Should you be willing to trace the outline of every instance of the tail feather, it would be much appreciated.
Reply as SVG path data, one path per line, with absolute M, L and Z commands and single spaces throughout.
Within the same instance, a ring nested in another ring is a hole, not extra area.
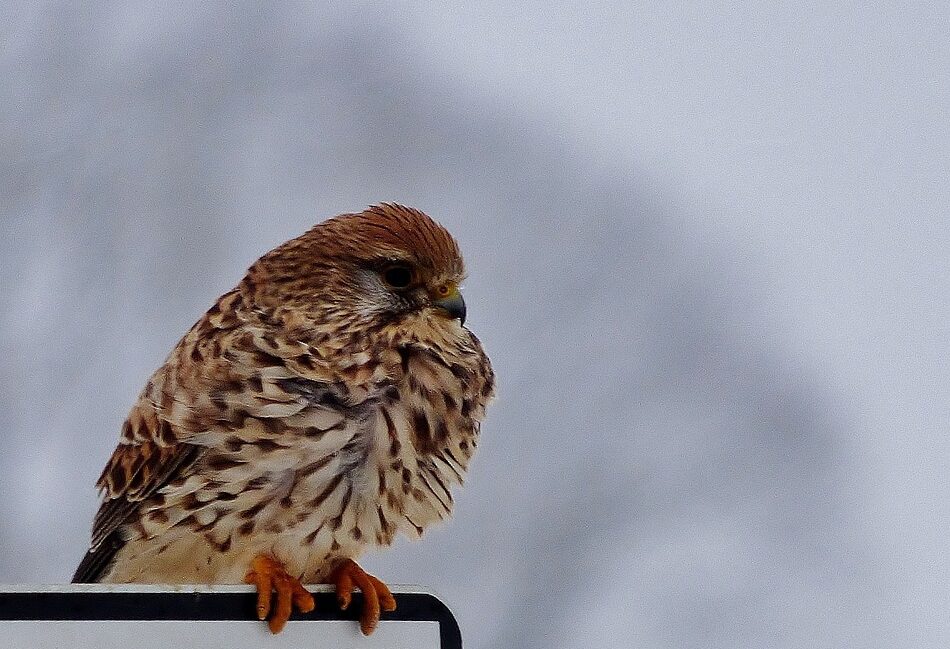
M 116 529 L 110 534 L 96 547 L 89 550 L 83 558 L 72 577 L 71 583 L 98 583 L 108 574 L 120 549 L 125 545 L 125 541 L 121 538 L 120 530 Z

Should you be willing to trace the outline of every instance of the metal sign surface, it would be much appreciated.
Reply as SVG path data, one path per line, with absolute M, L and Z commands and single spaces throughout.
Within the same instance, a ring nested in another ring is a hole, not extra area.
M 0 587 L 0 647 L 7 649 L 202 649 L 319 648 L 350 649 L 364 648 L 389 649 L 461 649 L 459 626 L 447 607 L 431 593 L 408 589 L 393 589 L 398 610 L 384 614 L 376 631 L 368 638 L 360 633 L 357 618 L 363 600 L 357 592 L 348 611 L 339 611 L 334 595 L 324 586 L 311 587 L 318 606 L 309 614 L 295 613 L 281 634 L 272 635 L 265 624 L 255 619 L 256 597 L 251 586 L 123 586 L 97 584 L 41 587 Z

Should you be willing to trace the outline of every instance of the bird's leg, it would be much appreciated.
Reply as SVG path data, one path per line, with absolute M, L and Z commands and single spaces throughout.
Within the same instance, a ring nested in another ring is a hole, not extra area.
M 396 610 L 396 603 L 392 594 L 386 585 L 377 578 L 367 573 L 351 559 L 344 559 L 329 575 L 327 582 L 335 586 L 337 598 L 340 608 L 345 610 L 350 604 L 354 585 L 362 592 L 364 599 L 363 609 L 360 616 L 360 627 L 364 635 L 370 635 L 378 625 L 381 609 L 388 612 Z
M 304 613 L 312 611 L 315 607 L 314 598 L 302 585 L 298 579 L 289 575 L 281 562 L 268 555 L 259 555 L 251 562 L 251 568 L 245 577 L 245 582 L 255 585 L 257 589 L 257 613 L 260 620 L 267 619 L 270 612 L 268 623 L 271 632 L 275 634 L 282 630 L 289 619 L 293 607 Z M 271 604 L 272 590 L 277 592 L 276 606 L 271 613 Z

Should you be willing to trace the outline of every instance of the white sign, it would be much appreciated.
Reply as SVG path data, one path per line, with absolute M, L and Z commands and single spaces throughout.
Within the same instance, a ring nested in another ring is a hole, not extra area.
M 308 615 L 295 612 L 281 633 L 274 635 L 255 617 L 256 597 L 252 586 L 165 586 L 78 584 L 46 587 L 0 587 L 0 647 L 7 649 L 296 649 L 361 649 L 461 649 L 459 626 L 447 607 L 431 593 L 394 587 L 397 611 L 382 614 L 381 623 L 370 637 L 362 636 L 357 620 L 362 600 L 356 592 L 348 611 L 339 611 L 334 594 L 325 586 L 310 587 L 318 607 Z

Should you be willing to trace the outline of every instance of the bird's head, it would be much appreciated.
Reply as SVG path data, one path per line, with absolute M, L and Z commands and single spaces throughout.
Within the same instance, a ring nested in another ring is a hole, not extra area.
M 420 211 L 395 204 L 381 204 L 356 214 L 345 214 L 328 220 L 266 254 L 252 266 L 242 286 L 245 293 L 250 293 L 256 306 L 284 312 L 290 310 L 303 314 L 318 326 L 323 324 L 355 330 L 365 327 L 422 325 L 444 329 L 464 323 L 466 311 L 460 288 L 464 275 L 464 266 L 457 243 L 445 228 Z

